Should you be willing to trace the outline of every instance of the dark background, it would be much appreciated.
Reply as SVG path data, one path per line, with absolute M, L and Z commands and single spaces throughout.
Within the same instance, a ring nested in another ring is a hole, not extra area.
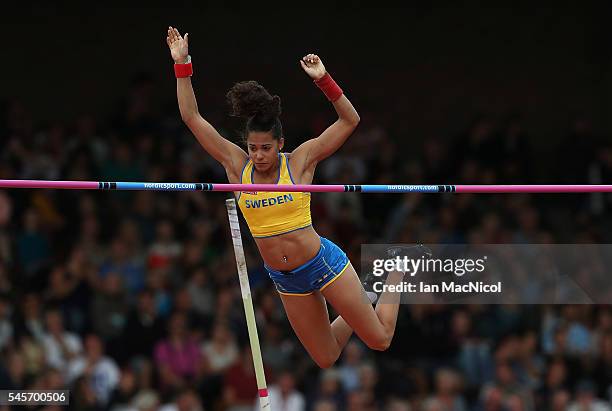
M 609 131 L 612 89 L 610 3 L 593 1 L 539 6 L 528 3 L 488 5 L 471 0 L 439 7 L 425 4 L 409 8 L 371 8 L 339 1 L 278 8 L 236 2 L 233 8 L 220 8 L 201 2 L 148 3 L 140 6 L 67 4 L 53 5 L 37 1 L 26 9 L 2 14 L 3 28 L 6 34 L 2 71 L 4 96 L 18 96 L 32 106 L 40 119 L 63 118 L 85 112 L 103 112 L 113 108 L 117 98 L 115 90 L 127 88 L 132 77 L 140 73 L 149 73 L 156 85 L 155 99 L 164 103 L 172 98 L 171 62 L 165 43 L 165 29 L 170 24 L 191 35 L 190 49 L 198 75 L 193 79 L 203 112 L 209 113 L 222 108 L 224 92 L 237 80 L 256 79 L 283 98 L 286 119 L 291 123 L 310 114 L 303 108 L 320 103 L 296 61 L 307 52 L 318 52 L 363 114 L 372 111 L 405 119 L 401 141 L 442 133 L 464 126 L 474 111 L 500 116 L 515 111 L 524 115 L 525 122 L 539 137 L 535 140 L 549 143 L 567 127 L 572 118 L 587 112 L 599 130 Z

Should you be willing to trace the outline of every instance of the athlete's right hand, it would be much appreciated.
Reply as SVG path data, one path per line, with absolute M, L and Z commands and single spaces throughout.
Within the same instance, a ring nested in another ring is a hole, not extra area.
M 188 53 L 188 32 L 183 38 L 177 29 L 169 25 L 168 30 L 167 39 L 166 39 L 173 59 L 176 64 L 182 64 L 187 61 Z

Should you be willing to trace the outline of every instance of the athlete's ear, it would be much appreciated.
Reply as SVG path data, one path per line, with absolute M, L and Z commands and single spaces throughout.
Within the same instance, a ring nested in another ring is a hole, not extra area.
M 280 137 L 278 141 L 278 146 L 279 152 L 281 151 L 284 145 L 284 138 L 282 137 Z

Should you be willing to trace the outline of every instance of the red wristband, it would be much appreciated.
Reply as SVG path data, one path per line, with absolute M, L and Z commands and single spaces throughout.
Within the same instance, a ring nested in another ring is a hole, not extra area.
M 321 90 L 325 95 L 329 101 L 333 102 L 339 99 L 342 95 L 343 91 L 327 72 L 321 79 L 313 81 Z
M 182 78 L 191 77 L 193 73 L 192 63 L 190 61 L 189 63 L 183 64 L 174 64 L 174 70 L 176 78 Z

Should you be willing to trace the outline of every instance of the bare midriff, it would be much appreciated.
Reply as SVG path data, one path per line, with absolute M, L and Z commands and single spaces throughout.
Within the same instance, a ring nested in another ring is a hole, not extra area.
M 255 242 L 266 265 L 278 271 L 289 271 L 295 269 L 313 259 L 319 251 L 321 245 L 319 236 L 311 225 L 305 228 L 296 230 L 288 233 L 270 237 L 262 238 L 255 238 Z

